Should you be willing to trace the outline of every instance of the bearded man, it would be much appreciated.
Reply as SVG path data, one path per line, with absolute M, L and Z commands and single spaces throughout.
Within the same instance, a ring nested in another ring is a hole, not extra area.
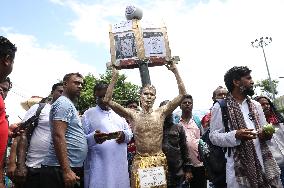
M 235 66 L 226 73 L 224 77 L 225 84 L 229 92 L 226 98 L 228 120 L 229 132 L 225 132 L 224 126 L 222 122 L 222 115 L 220 105 L 216 102 L 211 111 L 212 114 L 210 124 L 211 131 L 210 135 L 210 139 L 213 144 L 221 147 L 228 148 L 225 156 L 227 160 L 226 167 L 226 177 L 227 187 L 234 188 L 259 188 L 282 187 L 279 177 L 280 177 L 280 170 L 267 145 L 266 140 L 270 139 L 273 135 L 267 135 L 263 130 L 263 126 L 267 124 L 263 111 L 260 104 L 250 98 L 254 93 L 253 87 L 254 83 L 251 76 L 251 70 L 243 65 L 239 67 Z

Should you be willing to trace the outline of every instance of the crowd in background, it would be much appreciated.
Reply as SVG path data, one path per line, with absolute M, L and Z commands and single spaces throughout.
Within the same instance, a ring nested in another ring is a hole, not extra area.
M 8 119 L 6 115 L 4 101 L 12 85 L 8 76 L 12 71 L 17 48 L 7 38 L 0 36 L 0 188 L 5 188 L 5 175 L 13 182 L 8 186 L 23 188 L 56 187 L 115 188 L 121 188 L 134 187 L 131 179 L 133 166 L 140 154 L 137 149 L 135 141 L 139 140 L 139 135 L 134 130 L 133 118 L 128 118 L 144 112 L 139 106 L 141 101 L 128 101 L 122 114 L 117 113 L 116 106 L 110 102 L 106 102 L 105 97 L 111 84 L 103 82 L 97 83 L 93 89 L 93 94 L 97 105 L 87 110 L 80 116 L 74 104 L 79 97 L 83 86 L 83 76 L 78 73 L 69 73 L 65 75 L 62 82 L 54 84 L 51 88 L 51 101 L 44 100 L 28 109 L 22 122 L 8 126 Z M 207 114 L 200 119 L 193 114 L 193 96 L 187 94 L 183 95 L 178 106 L 180 112 L 168 113 L 164 118 L 162 130 L 162 151 L 166 158 L 167 168 L 166 179 L 168 188 L 184 187 L 199 188 L 213 187 L 218 188 L 250 188 L 283 187 L 284 179 L 284 118 L 277 110 L 269 98 L 260 95 L 252 100 L 254 83 L 251 74 L 251 70 L 246 67 L 233 67 L 225 73 L 224 78 L 226 88 L 219 86 L 213 92 L 212 105 Z M 227 148 L 224 153 L 226 161 L 223 179 L 209 179 L 211 182 L 208 186 L 208 166 L 201 159 L 199 148 L 200 141 L 207 132 L 212 144 L 221 148 Z M 148 86 L 141 89 L 141 100 L 152 100 L 156 92 L 153 87 Z M 218 100 L 225 100 L 229 131 L 224 128 L 222 107 Z M 263 128 L 268 122 L 276 128 L 274 133 L 267 133 Z M 161 101 L 159 109 L 166 109 L 166 105 L 173 104 L 169 100 Z M 11 140 L 10 156 L 5 155 L 9 136 Z M 128 112 L 133 116 L 127 116 Z

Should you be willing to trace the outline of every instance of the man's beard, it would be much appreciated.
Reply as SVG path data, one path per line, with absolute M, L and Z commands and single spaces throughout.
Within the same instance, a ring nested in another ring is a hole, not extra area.
M 245 96 L 249 95 L 247 96 L 253 96 L 254 95 L 254 91 L 253 87 L 249 87 L 241 86 L 240 89 L 241 93 Z

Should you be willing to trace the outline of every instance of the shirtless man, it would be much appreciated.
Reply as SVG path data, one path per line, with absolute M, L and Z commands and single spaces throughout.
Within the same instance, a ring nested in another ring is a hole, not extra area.
M 168 67 L 174 74 L 177 82 L 179 91 L 179 95 L 171 101 L 165 105 L 153 111 L 153 105 L 156 98 L 156 91 L 155 86 L 147 85 L 142 88 L 140 97 L 141 103 L 142 111 L 138 112 L 132 109 L 125 108 L 112 100 L 112 96 L 115 83 L 118 77 L 118 71 L 114 67 L 112 74 L 113 74 L 111 82 L 107 90 L 104 100 L 116 113 L 125 118 L 129 120 L 132 126 L 134 135 L 137 152 L 136 156 L 134 158 L 131 174 L 131 187 L 136 188 L 140 187 L 140 182 L 139 178 L 138 169 L 150 168 L 155 167 L 164 167 L 164 173 L 166 174 L 167 165 L 165 156 L 162 151 L 163 127 L 164 120 L 166 116 L 172 113 L 180 104 L 186 92 L 183 82 L 180 76 L 176 66 L 173 62 Z M 167 187 L 166 183 L 162 183 L 159 187 Z

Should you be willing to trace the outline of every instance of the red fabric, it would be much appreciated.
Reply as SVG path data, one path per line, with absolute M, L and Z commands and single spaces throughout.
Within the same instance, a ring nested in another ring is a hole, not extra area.
M 2 164 L 4 157 L 7 144 L 8 136 L 8 122 L 6 118 L 5 105 L 2 97 L 0 94 L 0 164 Z
M 276 115 L 274 114 L 270 114 L 272 115 L 266 116 L 266 121 L 267 119 L 268 123 L 270 123 L 274 125 L 277 125 L 279 123 Z
M 133 137 L 129 143 L 128 142 L 127 148 L 127 152 L 129 152 L 135 154 L 136 152 L 136 147 L 135 142 Z
M 203 128 L 207 128 L 206 125 L 207 122 L 210 122 L 211 117 L 211 113 L 208 113 L 202 118 L 201 123 L 203 127 Z

